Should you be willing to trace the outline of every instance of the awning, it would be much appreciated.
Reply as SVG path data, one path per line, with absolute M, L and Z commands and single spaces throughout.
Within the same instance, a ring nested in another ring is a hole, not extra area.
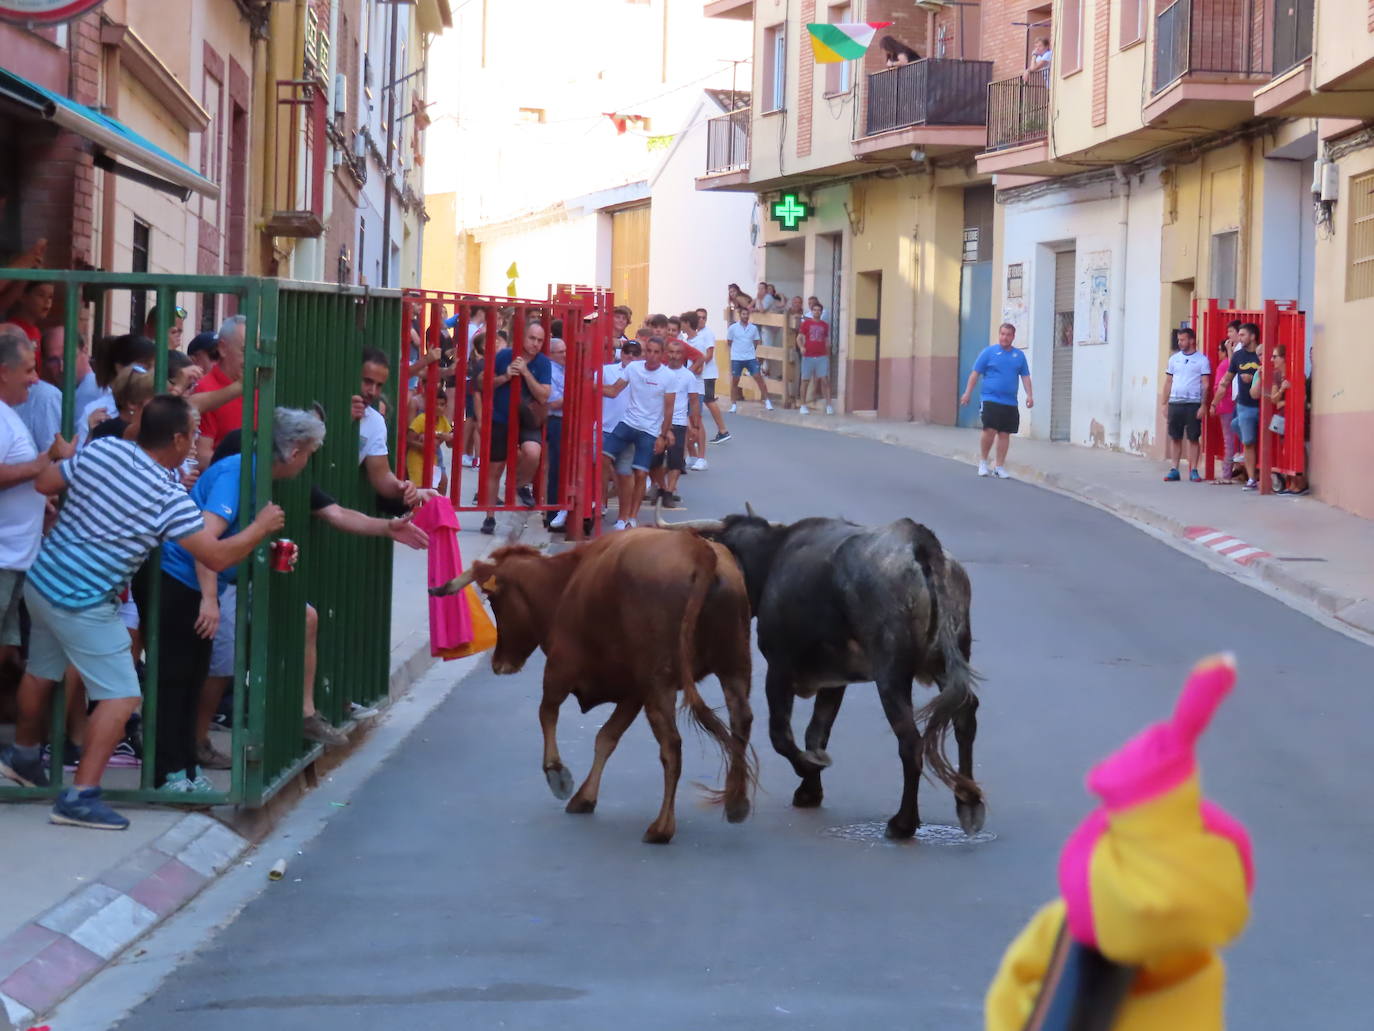
M 185 197 L 189 191 L 218 200 L 220 187 L 120 122 L 92 108 L 55 93 L 7 70 L 0 69 L 0 96 L 32 110 L 58 126 L 86 137 L 108 153 L 133 162 L 175 187 Z

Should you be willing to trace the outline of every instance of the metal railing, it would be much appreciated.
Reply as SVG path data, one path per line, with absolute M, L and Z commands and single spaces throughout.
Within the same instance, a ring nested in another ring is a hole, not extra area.
M 358 463 L 359 434 L 349 405 L 359 386 L 362 348 L 373 345 L 395 353 L 400 323 L 400 293 L 254 278 L 0 269 L 0 282 L 17 279 L 55 284 L 65 327 L 62 432 L 69 439 L 75 426 L 79 331 L 106 326 L 108 312 L 127 311 L 129 291 L 151 291 L 157 306 L 155 381 L 159 390 L 166 384 L 169 324 L 178 301 L 193 295 L 221 297 L 246 318 L 242 402 L 242 412 L 241 454 L 239 493 L 243 524 L 270 499 L 285 509 L 287 525 L 276 535 L 298 543 L 300 560 L 295 573 L 273 572 L 266 540 L 239 564 L 232 697 L 231 770 L 212 774 L 213 790 L 170 794 L 155 783 L 160 701 L 201 695 L 201 684 L 175 681 L 166 662 L 163 595 L 160 550 L 153 550 L 140 577 L 147 589 L 133 594 L 139 605 L 143 662 L 141 716 L 143 752 L 135 769 L 107 769 L 103 784 L 107 799 L 193 805 L 224 804 L 261 805 L 318 757 L 322 747 L 304 739 L 302 721 L 307 602 L 320 613 L 315 701 L 319 712 L 335 726 L 350 721 L 349 702 L 372 703 L 388 694 L 392 551 L 390 539 L 344 535 L 310 516 L 312 483 L 344 505 L 371 515 L 377 500 Z M 291 480 L 273 480 L 272 418 L 276 405 L 309 409 L 316 402 L 326 411 L 327 439 L 304 473 Z M 64 788 L 63 751 L 68 711 L 62 682 L 51 690 L 49 787 L 19 787 L 0 782 L 0 801 L 53 796 Z M 393 422 L 399 412 L 397 388 L 405 376 L 394 373 L 383 394 Z
M 870 136 L 883 131 L 915 125 L 983 125 L 986 114 L 985 99 L 993 65 L 990 61 L 929 58 L 872 73 L 867 76 L 866 134 Z
M 1314 0 L 1274 0 L 1273 17 L 1272 62 L 1273 73 L 1276 77 L 1295 67 L 1313 55 Z
M 273 144 L 272 213 L 265 226 L 275 235 L 290 237 L 318 237 L 324 233 L 323 218 L 326 156 L 329 145 L 324 89 L 311 80 L 277 80 L 276 120 Z
M 987 88 L 987 150 L 993 151 L 1011 148 L 1046 138 L 1048 134 L 1049 102 L 1049 86 L 1043 82 L 1027 82 L 1020 76 L 990 83 Z
M 751 108 L 747 106 L 710 119 L 707 124 L 707 155 L 706 170 L 707 174 L 748 168 L 750 155 L 750 122 Z
M 1255 76 L 1266 74 L 1262 45 L 1264 33 L 1261 0 L 1177 0 L 1156 16 L 1153 93 L 1158 93 L 1185 75 Z

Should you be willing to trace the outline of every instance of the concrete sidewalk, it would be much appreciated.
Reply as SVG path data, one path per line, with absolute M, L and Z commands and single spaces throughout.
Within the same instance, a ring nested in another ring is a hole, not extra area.
M 1179 539 L 1208 561 L 1242 567 L 1276 589 L 1313 605 L 1356 631 L 1374 635 L 1374 523 L 1329 506 L 1311 497 L 1261 496 L 1230 485 L 1162 482 L 1166 464 L 1122 453 L 1016 437 L 1012 442 L 1007 467 L 1017 478 L 1049 487 Z M 978 429 L 857 419 L 845 416 L 801 415 L 794 410 L 762 411 L 751 405 L 748 416 L 871 439 L 974 465 L 978 460 Z M 987 489 L 995 490 L 998 484 L 990 478 Z
M 0 840 L 5 841 L 6 869 L 0 907 L 0 1031 L 26 1028 L 143 936 L 190 901 L 243 854 L 272 821 L 225 807 L 210 814 L 163 806 L 119 805 L 132 821 L 127 832 L 101 833 L 48 824 L 49 802 L 0 804 Z M 397 545 L 394 566 L 391 632 L 390 700 L 395 703 L 436 661 L 429 655 L 426 554 Z M 461 513 L 459 541 L 465 563 L 502 544 L 511 531 L 523 528 L 522 541 L 538 546 L 548 539 L 535 516 L 499 515 L 497 536 L 484 536 L 474 531 L 481 519 Z M 321 761 L 327 767 L 347 761 L 352 747 Z M 354 730 L 354 746 L 367 734 L 367 727 Z M 131 782 L 138 770 L 113 772 Z

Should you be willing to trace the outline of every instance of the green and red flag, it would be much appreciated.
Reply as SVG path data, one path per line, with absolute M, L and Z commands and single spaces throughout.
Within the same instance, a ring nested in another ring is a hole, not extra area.
M 891 26 L 893 22 L 868 22 L 864 23 L 809 23 L 805 26 L 810 34 L 816 63 L 834 63 L 862 58 L 878 30 Z

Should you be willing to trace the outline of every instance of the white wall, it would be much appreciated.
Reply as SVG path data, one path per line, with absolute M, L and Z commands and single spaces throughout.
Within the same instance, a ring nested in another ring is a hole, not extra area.
M 651 200 L 649 310 L 675 314 L 696 306 L 715 310 L 729 281 L 745 282 L 754 272 L 754 248 L 749 235 L 755 196 L 750 193 L 729 193 L 695 190 L 695 180 L 704 168 L 706 144 L 706 119 L 720 110 L 714 103 L 706 102 L 699 106 L 685 132 L 681 133 L 655 176 L 650 180 Z
M 481 231 L 476 235 L 481 244 L 480 292 L 504 297 L 507 289 L 506 271 L 514 261 L 518 268 L 517 292 L 520 297 L 538 299 L 546 298 L 550 283 L 596 283 L 601 263 L 598 242 L 602 235 L 600 223 L 606 216 L 593 212 L 537 222 L 525 222 Z
M 1168 351 L 1151 328 L 1159 325 L 1161 290 L 1159 278 L 1163 200 L 1157 177 L 1147 175 L 1144 183 L 1132 180 L 1125 262 L 1121 253 L 1119 185 L 1100 183 L 1070 191 L 1056 191 L 1026 200 L 1012 200 L 1005 206 L 1002 282 L 1003 310 L 1000 318 L 1017 326 L 1017 345 L 1026 346 L 1038 403 L 1021 431 L 1038 438 L 1050 436 L 1054 268 L 1055 252 L 1068 242 L 1076 251 L 1075 336 L 1070 441 L 1080 445 L 1111 444 L 1120 406 L 1120 448 L 1142 453 L 1154 443 L 1163 355 Z M 1090 283 L 1095 266 L 1106 267 L 1108 277 L 1105 341 L 1100 318 L 1090 318 Z M 1017 263 L 1024 264 L 1024 296 L 1018 300 L 1005 298 L 1005 266 Z M 1126 308 L 1123 319 L 1119 306 L 1123 289 Z

